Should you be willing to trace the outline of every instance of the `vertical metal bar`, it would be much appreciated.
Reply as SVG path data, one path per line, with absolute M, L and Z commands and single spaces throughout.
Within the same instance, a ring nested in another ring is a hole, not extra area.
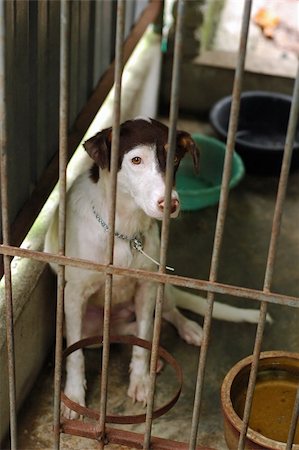
M 263 292 L 269 292 L 273 276 L 274 263 L 277 247 L 278 239 L 280 232 L 283 209 L 286 193 L 288 178 L 292 155 L 293 148 L 299 113 L 299 64 L 298 66 L 297 75 L 294 87 L 292 103 L 287 132 L 283 159 L 277 195 L 272 227 L 271 238 L 269 248 L 263 288 Z M 252 402 L 257 374 L 263 334 L 266 320 L 267 310 L 267 302 L 262 302 L 260 308 L 260 312 L 255 341 L 252 364 L 249 379 L 243 417 L 242 429 L 240 434 L 238 450 L 242 450 L 244 447 L 251 409 Z
M 59 110 L 59 238 L 59 255 L 65 255 L 66 215 L 66 171 L 68 148 L 67 149 L 68 135 L 68 88 L 69 84 L 68 73 L 69 37 L 69 4 L 68 0 L 62 0 L 60 7 L 60 83 Z M 63 330 L 65 271 L 65 267 L 61 265 L 58 269 L 57 303 L 56 324 L 55 366 L 54 383 L 54 449 L 60 449 L 60 401 L 62 366 L 62 352 Z
M 295 399 L 292 416 L 289 430 L 286 448 L 286 450 L 292 450 L 292 448 L 294 441 L 299 415 L 299 388 L 297 388 L 296 398 Z
M 237 63 L 234 80 L 230 117 L 226 150 L 223 173 L 220 199 L 217 218 L 213 249 L 209 280 L 213 282 L 216 281 L 218 272 L 220 253 L 221 252 L 229 193 L 229 184 L 231 175 L 232 161 L 239 115 L 241 90 L 243 82 L 247 41 L 249 26 L 252 1 L 246 0 L 244 6 L 240 40 Z M 196 445 L 201 404 L 205 370 L 211 325 L 214 300 L 214 293 L 209 292 L 207 298 L 208 304 L 208 308 L 205 316 L 203 330 L 203 338 L 200 353 L 194 404 L 189 446 L 190 449 L 194 449 Z
M 265 273 L 264 290 L 269 290 L 272 282 L 275 256 L 276 254 L 278 239 L 280 232 L 283 210 L 286 194 L 289 173 L 293 149 L 297 127 L 299 114 L 299 65 L 298 65 L 296 78 L 294 85 L 292 101 L 286 138 L 284 153 L 278 189 L 274 214 L 270 245 L 269 244 L 268 262 Z
M 180 70 L 182 55 L 183 27 L 183 20 L 185 0 L 179 0 L 177 7 L 177 18 L 175 38 L 174 55 L 172 78 L 171 96 L 170 117 L 170 123 L 168 141 L 169 150 L 167 154 L 167 161 L 165 199 L 165 207 L 163 217 L 161 236 L 160 263 L 159 272 L 165 273 L 167 251 L 169 236 L 170 210 L 171 195 L 173 182 L 174 170 L 173 164 L 176 147 L 176 130 L 178 114 L 179 96 Z M 143 449 L 150 449 L 150 443 L 153 414 L 157 363 L 158 357 L 158 349 L 160 338 L 165 285 L 161 282 L 158 286 L 156 302 L 155 315 L 150 366 L 150 381 L 145 428 Z
M 114 75 L 115 79 L 114 92 L 113 127 L 112 139 L 110 172 L 111 174 L 110 184 L 109 213 L 109 228 L 107 258 L 107 264 L 113 264 L 114 237 L 115 227 L 116 191 L 117 172 L 118 170 L 119 145 L 120 123 L 121 93 L 121 86 L 123 66 L 123 48 L 124 34 L 125 12 L 125 0 L 118 0 L 117 7 L 117 22 L 115 52 L 115 71 Z M 106 274 L 103 332 L 102 369 L 101 384 L 100 413 L 99 424 L 100 432 L 102 433 L 101 448 L 104 448 L 104 441 L 107 401 L 108 370 L 110 347 L 109 339 L 110 333 L 110 322 L 112 291 L 112 274 Z
M 7 134 L 5 82 L 6 78 L 5 67 L 5 46 L 6 42 L 5 11 L 5 1 L 1 0 L 0 5 L 0 97 L 0 120 L 1 126 L 0 145 L 1 157 L 0 164 L 1 186 L 2 231 L 4 244 L 9 246 L 9 214 L 8 191 L 7 151 Z M 7 347 L 8 369 L 9 395 L 10 419 L 10 428 L 11 450 L 17 450 L 17 431 L 16 408 L 16 385 L 15 362 L 14 328 L 13 313 L 12 285 L 11 274 L 11 257 L 4 255 L 5 294 L 6 308 L 6 335 Z

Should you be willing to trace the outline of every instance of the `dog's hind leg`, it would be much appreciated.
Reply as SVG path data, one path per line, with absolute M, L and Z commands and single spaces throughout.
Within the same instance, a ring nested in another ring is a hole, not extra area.
M 202 336 L 202 327 L 194 321 L 190 320 L 183 315 L 176 307 L 175 307 L 163 313 L 163 318 L 175 326 L 179 334 L 188 344 L 192 344 L 197 346 L 201 346 Z
M 190 320 L 181 313 L 176 306 L 174 293 L 171 285 L 167 285 L 165 289 L 165 295 L 163 307 L 163 318 L 167 321 L 171 323 L 177 330 L 182 339 L 184 339 L 187 343 L 199 346 L 201 345 L 202 337 L 202 328 L 199 324 L 194 321 Z

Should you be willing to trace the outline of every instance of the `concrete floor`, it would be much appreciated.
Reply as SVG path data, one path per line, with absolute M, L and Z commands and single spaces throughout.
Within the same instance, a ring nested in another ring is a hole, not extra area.
M 278 178 L 261 178 L 247 174 L 240 184 L 231 192 L 225 231 L 224 245 L 220 262 L 219 281 L 257 289 L 262 288 Z M 220 386 L 225 375 L 235 362 L 252 353 L 256 327 L 249 324 L 234 324 L 214 320 L 212 329 L 205 381 L 202 412 L 199 427 L 199 443 L 220 450 L 225 449 L 220 404 Z M 217 208 L 211 207 L 195 212 L 183 212 L 171 226 L 171 238 L 168 263 L 174 266 L 177 274 L 208 279 Z M 181 340 L 171 325 L 163 323 L 161 344 L 180 362 L 184 372 L 184 384 L 182 394 L 175 408 L 154 422 L 153 431 L 154 435 L 187 442 L 189 436 L 195 383 L 199 351 Z M 19 415 L 19 449 L 52 449 L 52 435 L 53 355 L 51 355 L 30 396 Z M 290 176 L 288 192 L 274 275 L 273 291 L 298 296 L 299 236 L 299 171 Z M 299 343 L 298 310 L 285 306 L 270 305 L 269 310 L 274 320 L 274 324 L 266 326 L 262 350 L 277 350 L 298 351 Z M 122 346 L 112 346 L 111 365 L 109 411 L 122 412 L 138 411 L 126 397 L 130 350 Z M 86 354 L 88 383 L 88 404 L 94 408 L 98 405 L 98 373 L 100 358 L 96 350 L 87 350 Z M 175 382 L 170 368 L 166 367 L 158 378 L 158 402 L 164 398 L 168 398 L 175 387 Z M 96 449 L 100 446 L 94 441 L 76 437 L 62 436 L 62 449 Z M 180 129 L 211 134 L 209 126 L 190 119 L 180 121 Z M 258 303 L 249 300 L 219 296 L 218 300 L 241 306 L 258 307 Z M 125 427 L 142 432 L 143 425 Z M 202 317 L 192 317 L 202 323 Z M 108 446 L 109 450 L 122 447 Z

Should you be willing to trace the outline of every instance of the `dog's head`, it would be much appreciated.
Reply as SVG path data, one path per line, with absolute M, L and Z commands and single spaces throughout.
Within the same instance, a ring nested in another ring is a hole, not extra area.
M 168 143 L 168 127 L 153 119 L 137 119 L 124 122 L 120 128 L 118 172 L 118 188 L 132 196 L 139 207 L 143 209 L 146 214 L 154 218 L 161 219 L 163 215 L 165 190 L 165 177 Z M 96 182 L 99 177 L 99 168 L 103 170 L 109 170 L 111 153 L 112 129 L 108 128 L 98 133 L 84 143 L 85 149 L 95 163 L 92 170 L 92 179 Z M 195 169 L 198 170 L 198 150 L 192 138 L 187 132 L 177 130 L 174 163 L 174 178 L 171 199 L 171 217 L 177 217 L 180 207 L 178 194 L 174 188 L 176 172 L 182 159 L 186 153 L 190 153 L 193 159 Z

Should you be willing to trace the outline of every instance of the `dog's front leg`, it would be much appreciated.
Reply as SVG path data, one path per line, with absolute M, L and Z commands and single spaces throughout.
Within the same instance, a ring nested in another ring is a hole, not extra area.
M 77 341 L 81 339 L 82 320 L 87 299 L 85 297 L 83 292 L 78 288 L 77 284 L 70 281 L 66 283 L 65 292 L 64 308 L 65 316 L 65 322 L 67 345 L 68 347 Z M 83 351 L 80 349 L 69 355 L 66 361 L 66 381 L 64 391 L 67 397 L 85 407 L 85 390 L 86 386 L 85 375 L 85 368 Z M 74 419 L 78 417 L 78 414 L 62 404 L 62 414 L 67 418 Z
M 151 341 L 153 328 L 153 316 L 157 289 L 154 283 L 150 282 L 140 282 L 138 285 L 135 297 L 135 309 L 137 328 L 137 336 L 140 338 Z M 130 367 L 130 381 L 128 391 L 128 395 L 135 402 L 136 400 L 142 402 L 145 406 L 147 400 L 149 385 L 149 352 L 145 349 L 134 345 Z

